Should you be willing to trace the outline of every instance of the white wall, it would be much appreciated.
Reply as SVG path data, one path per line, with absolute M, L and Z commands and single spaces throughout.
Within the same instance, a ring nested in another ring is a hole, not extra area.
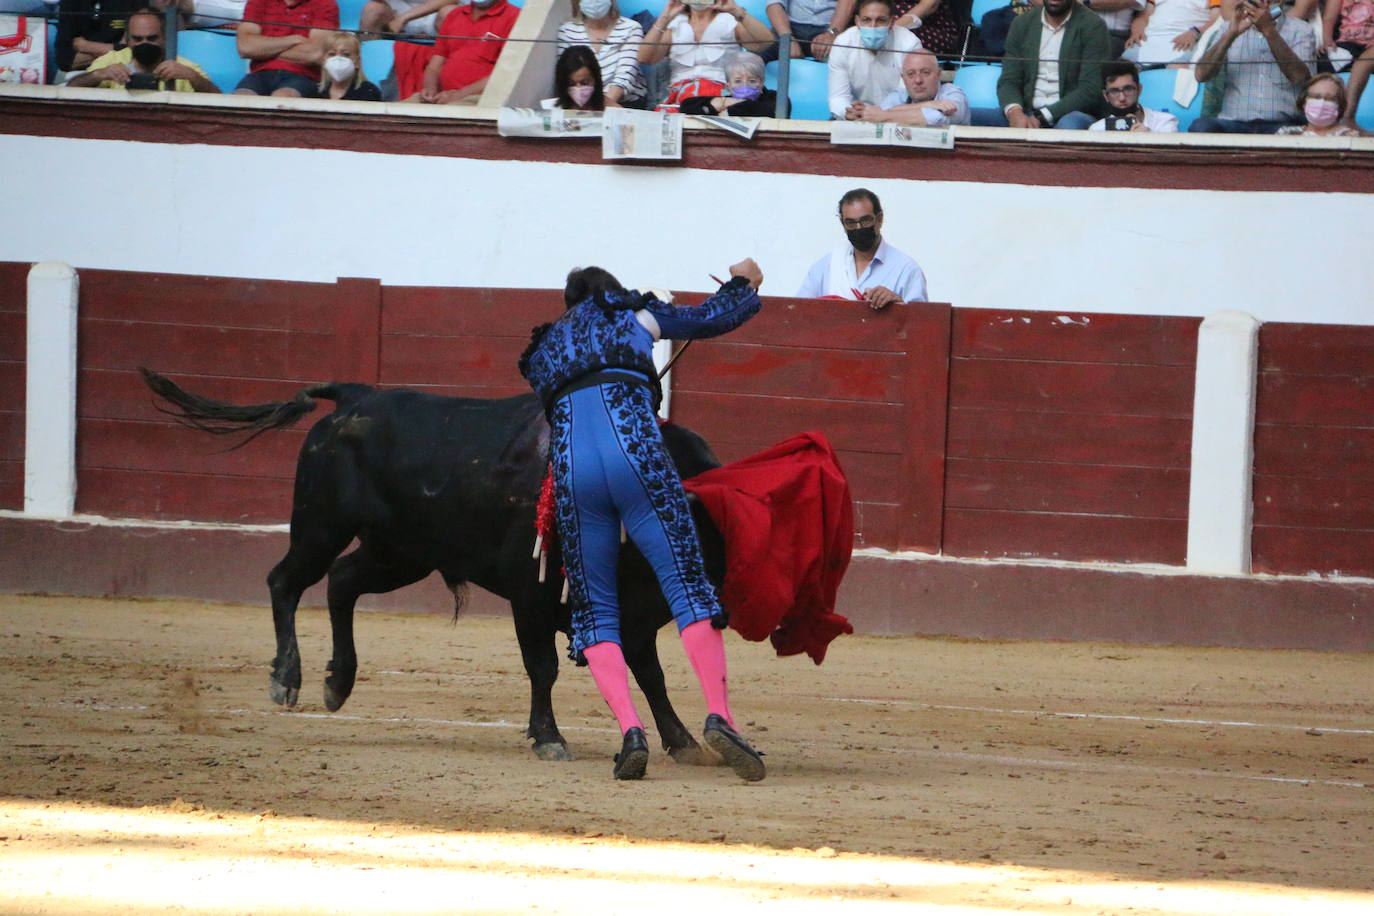
M 732 260 L 756 256 L 766 273 L 765 294 L 792 295 L 812 262 L 843 239 L 833 212 L 843 191 L 864 183 L 884 199 L 886 240 L 916 257 L 928 275 L 931 297 L 963 306 L 1204 316 L 1231 307 L 1265 320 L 1374 324 L 1374 261 L 1367 252 L 1374 196 L 1361 194 L 1265 193 L 1046 187 L 711 171 L 660 167 L 503 162 L 310 150 L 135 143 L 0 135 L 0 161 L 24 177 L 6 184 L 7 211 L 28 215 L 0 236 L 0 261 L 64 261 L 76 267 L 326 281 L 342 276 L 377 277 L 387 284 L 558 287 L 571 266 L 599 262 L 629 284 L 704 291 Z

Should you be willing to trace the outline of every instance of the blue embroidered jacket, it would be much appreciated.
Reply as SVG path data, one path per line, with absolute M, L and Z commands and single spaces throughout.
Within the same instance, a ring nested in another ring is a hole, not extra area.
M 652 357 L 653 335 L 635 318 L 635 311 L 643 307 L 657 320 L 663 338 L 681 340 L 717 336 L 731 331 L 756 314 L 761 305 L 757 293 L 743 278 L 735 277 L 699 306 L 674 306 L 637 291 L 607 294 L 605 304 L 592 296 L 569 309 L 558 321 L 534 329 L 530 344 L 520 361 L 520 370 L 548 410 L 562 392 L 585 376 L 607 370 L 634 373 L 653 389 L 655 409 L 662 398 Z

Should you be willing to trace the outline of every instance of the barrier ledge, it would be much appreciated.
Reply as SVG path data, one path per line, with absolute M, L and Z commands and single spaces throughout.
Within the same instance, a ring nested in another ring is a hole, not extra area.
M 174 106 L 316 114 L 381 116 L 475 123 L 495 122 L 499 108 L 464 106 L 435 106 L 398 102 L 372 102 L 149 91 L 0 83 L 0 98 Z M 963 141 L 1083 146 L 1182 147 L 1205 149 L 1343 151 L 1374 155 L 1374 137 L 1299 137 L 1260 135 L 1192 134 L 1184 132 L 1169 134 L 1146 134 L 1123 132 L 1034 130 L 992 127 L 960 126 L 953 128 L 956 144 Z M 831 122 L 787 119 L 763 118 L 759 131 L 787 135 L 829 135 Z M 721 131 L 688 118 L 684 130 L 717 134 Z

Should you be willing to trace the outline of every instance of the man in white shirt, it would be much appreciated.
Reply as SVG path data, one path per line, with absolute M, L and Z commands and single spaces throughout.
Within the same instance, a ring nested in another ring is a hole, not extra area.
M 828 63 L 829 109 L 833 118 L 855 120 L 858 112 L 853 107 L 856 102 L 877 105 L 894 90 L 902 86 L 900 73 L 904 54 L 921 47 L 920 41 L 908 29 L 895 27 L 892 0 L 861 0 L 853 26 L 842 33 L 835 39 Z
M 1174 115 L 1146 108 L 1139 103 L 1140 85 L 1138 71 L 1134 64 L 1127 61 L 1114 61 L 1106 64 L 1103 69 L 1105 84 L 1103 94 L 1108 106 L 1108 116 L 1090 125 L 1089 130 L 1121 130 L 1155 132 L 1178 132 L 1178 120 Z
M 808 273 L 797 294 L 801 298 L 840 298 L 866 302 L 873 310 L 880 310 L 894 303 L 928 301 L 925 275 L 914 260 L 882 240 L 883 213 L 877 196 L 866 188 L 857 188 L 846 193 L 839 202 L 839 216 L 848 241 L 817 261 Z
M 857 120 L 880 123 L 888 122 L 914 126 L 942 127 L 957 124 L 970 124 L 968 100 L 962 89 L 952 83 L 941 83 L 941 67 L 934 53 L 926 49 L 919 49 L 905 55 L 901 75 L 904 86 L 892 92 L 877 106 L 854 103 L 860 113 Z

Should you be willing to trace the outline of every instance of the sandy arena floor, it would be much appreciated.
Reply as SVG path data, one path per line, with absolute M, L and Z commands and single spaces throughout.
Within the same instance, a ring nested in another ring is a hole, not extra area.
M 326 615 L 303 610 L 299 621 L 307 681 L 298 712 L 279 711 L 266 696 L 272 627 L 265 607 L 0 596 L 0 913 L 281 913 L 732 912 L 743 907 L 784 906 L 789 912 L 885 910 L 919 913 L 1357 914 L 1374 913 L 1374 663 L 1369 655 L 841 637 L 823 667 L 730 637 L 733 700 L 740 729 L 767 753 L 768 779 L 744 785 L 726 769 L 679 766 L 656 750 L 643 783 L 614 783 L 609 773 L 619 737 L 586 672 L 566 666 L 554 696 L 560 724 L 578 759 L 568 764 L 536 761 L 522 736 L 529 694 L 509 620 L 360 614 L 361 683 L 340 714 L 325 713 L 319 689 L 329 652 Z M 682 719 L 699 724 L 705 709 L 675 638 L 664 630 L 659 642 Z

